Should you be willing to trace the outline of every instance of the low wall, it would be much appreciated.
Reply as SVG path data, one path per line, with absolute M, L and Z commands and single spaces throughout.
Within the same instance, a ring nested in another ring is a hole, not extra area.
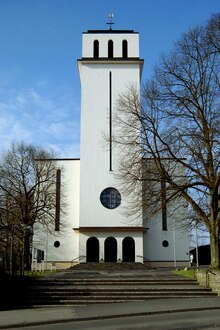
M 47 271 L 63 270 L 71 267 L 72 266 L 72 262 L 67 261 L 65 262 L 47 262 L 43 261 L 40 263 L 37 262 L 37 260 L 33 260 L 32 263 L 32 271 L 38 271 L 42 272 Z
M 195 273 L 197 280 L 201 286 L 208 287 L 210 287 L 214 293 L 215 291 L 220 297 L 220 272 L 212 272 L 210 271 L 202 272 L 199 271 Z

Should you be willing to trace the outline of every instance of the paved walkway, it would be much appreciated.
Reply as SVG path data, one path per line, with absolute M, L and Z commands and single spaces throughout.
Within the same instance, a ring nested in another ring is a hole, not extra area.
M 56 307 L 49 307 L 30 309 L 6 311 L 0 311 L 0 329 L 15 328 L 25 326 L 45 324 L 59 323 L 77 321 L 93 320 L 126 316 L 145 315 L 172 313 L 184 311 L 197 311 L 219 309 L 220 311 L 220 297 L 209 298 L 200 298 L 166 299 L 155 299 L 144 301 L 120 303 L 115 303 L 103 305 L 99 305 Z

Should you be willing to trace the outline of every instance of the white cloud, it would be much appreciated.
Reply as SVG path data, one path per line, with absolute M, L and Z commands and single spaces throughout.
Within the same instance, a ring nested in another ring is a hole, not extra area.
M 37 84 L 33 87 L 27 88 L 21 88 L 15 89 L 9 86 L 2 88 L 0 92 L 0 136 L 2 149 L 7 149 L 11 141 L 21 141 L 52 149 L 59 153 L 61 157 L 79 157 L 79 105 L 75 102 L 70 89 L 66 86 L 59 87 L 44 81 L 44 83 Z
M 69 144 L 71 143 L 68 143 L 64 144 L 49 144 L 46 146 L 48 150 L 53 150 L 58 157 L 59 158 L 79 158 L 80 149 L 79 148 L 79 143 L 75 143 Z

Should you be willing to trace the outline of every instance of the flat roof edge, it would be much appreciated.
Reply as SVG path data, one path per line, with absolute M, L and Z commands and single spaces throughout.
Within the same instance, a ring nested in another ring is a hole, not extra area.
M 134 34 L 138 34 L 138 32 L 136 32 L 133 30 L 87 30 L 87 32 L 83 32 L 83 34 L 126 34 L 130 33 Z
M 79 158 L 53 158 L 43 159 L 37 158 L 36 161 L 78 161 L 81 159 Z

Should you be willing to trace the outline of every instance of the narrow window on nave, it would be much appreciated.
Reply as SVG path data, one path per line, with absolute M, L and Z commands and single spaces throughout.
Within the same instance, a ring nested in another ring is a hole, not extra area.
M 61 191 L 61 171 L 59 168 L 56 173 L 56 203 L 55 220 L 55 231 L 59 231 L 60 229 L 60 209 Z
M 128 44 L 127 40 L 123 40 L 122 45 L 122 56 L 123 58 L 127 58 L 128 56 Z
M 167 231 L 167 211 L 166 194 L 166 182 L 163 180 L 161 180 L 161 195 L 162 211 L 162 229 L 163 231 Z
M 95 40 L 93 46 L 93 57 L 95 58 L 99 58 L 99 41 L 97 40 Z
M 113 52 L 114 54 L 113 49 L 113 42 L 114 41 L 110 40 L 108 42 L 108 58 L 113 58 Z

